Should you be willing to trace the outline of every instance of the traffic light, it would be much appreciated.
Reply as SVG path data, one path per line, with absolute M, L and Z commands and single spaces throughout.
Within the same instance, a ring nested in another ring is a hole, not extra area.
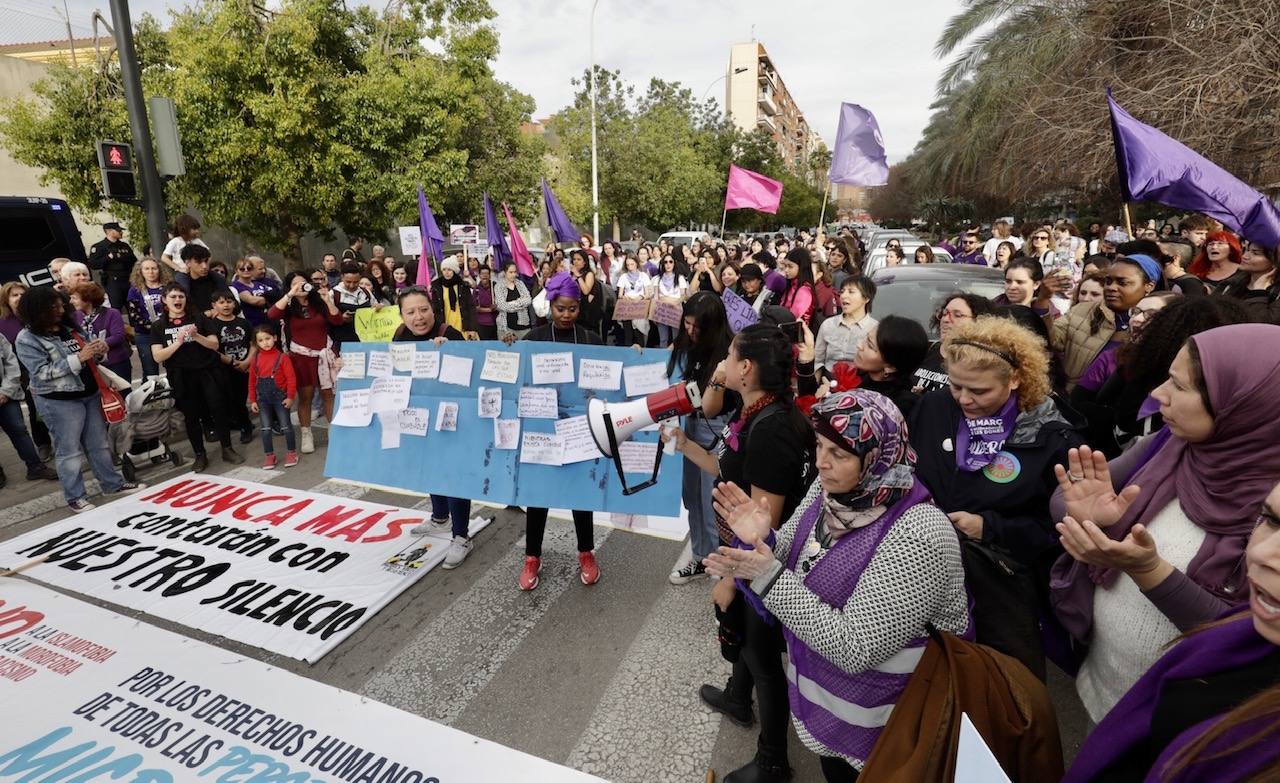
M 133 169 L 133 156 L 131 144 L 101 139 L 96 146 L 102 176 L 104 193 L 107 198 L 120 201 L 131 202 L 138 200 L 137 180 Z

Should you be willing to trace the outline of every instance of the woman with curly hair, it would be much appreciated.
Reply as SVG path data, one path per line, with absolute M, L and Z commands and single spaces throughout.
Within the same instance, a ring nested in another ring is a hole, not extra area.
M 918 453 L 917 474 L 962 537 L 982 544 L 963 548 L 995 549 L 1029 569 L 1035 586 L 1047 587 L 1049 570 L 1060 551 L 1048 504 L 1057 483 L 1053 468 L 1082 442 L 1083 418 L 1050 397 L 1049 358 L 1040 337 L 1013 321 L 989 315 L 952 329 L 941 345 L 950 388 L 923 395 L 910 415 L 910 441 Z M 1038 628 L 1014 623 L 1005 616 L 1011 603 L 1021 619 L 1032 617 L 1038 605 L 1047 609 L 1045 594 L 1003 594 L 998 589 L 975 593 L 975 618 L 979 641 L 1023 660 L 1034 672 L 1044 672 Z

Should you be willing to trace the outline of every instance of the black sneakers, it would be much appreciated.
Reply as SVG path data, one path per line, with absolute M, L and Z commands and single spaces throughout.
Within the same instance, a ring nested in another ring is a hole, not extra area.
M 703 684 L 698 692 L 702 701 L 714 711 L 722 713 L 731 721 L 739 726 L 748 727 L 752 726 L 755 720 L 753 711 L 749 702 L 740 702 L 732 700 L 728 694 L 728 684 L 724 690 L 711 685 Z

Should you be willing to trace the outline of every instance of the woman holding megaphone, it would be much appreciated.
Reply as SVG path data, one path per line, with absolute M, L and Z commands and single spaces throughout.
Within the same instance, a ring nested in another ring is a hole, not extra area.
M 730 421 L 714 451 L 705 450 L 677 428 L 662 431 L 663 440 L 674 440 L 677 450 L 704 471 L 743 491 L 773 530 L 779 528 L 801 502 L 812 476 L 814 432 L 792 399 L 793 346 L 787 336 L 776 326 L 757 324 L 744 328 L 732 342 L 714 381 L 741 395 L 743 405 Z M 787 780 L 790 776 L 787 752 L 788 709 L 786 676 L 781 663 L 783 644 L 781 628 L 757 600 L 743 592 L 733 579 L 722 579 L 713 589 L 713 599 L 723 615 L 722 623 L 742 635 L 742 647 L 725 688 L 703 685 L 699 693 L 704 702 L 740 725 L 752 724 L 751 693 L 754 684 L 759 704 L 761 730 L 755 760 L 725 778 L 726 783 L 745 780 Z M 739 540 L 717 514 L 721 542 L 727 545 L 739 544 Z
M 599 332 L 585 328 L 577 323 L 581 310 L 582 291 L 577 280 L 568 273 L 559 272 L 547 280 L 544 289 L 549 308 L 549 322 L 528 332 L 524 340 L 580 345 L 603 345 Z M 526 513 L 526 557 L 518 583 L 521 590 L 530 591 L 539 586 L 542 546 L 549 509 L 529 507 Z M 594 556 L 593 513 L 586 510 L 572 510 L 577 539 L 581 581 L 586 585 L 593 585 L 600 579 L 600 572 Z

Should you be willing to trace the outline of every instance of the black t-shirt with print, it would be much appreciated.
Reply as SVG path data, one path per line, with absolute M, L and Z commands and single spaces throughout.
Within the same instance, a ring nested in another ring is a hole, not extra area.
M 720 480 L 732 481 L 749 494 L 752 486 L 785 498 L 780 521 L 787 522 L 807 491 L 810 478 L 812 457 L 802 438 L 793 425 L 789 410 L 779 405 L 767 407 L 756 414 L 740 434 L 738 448 L 735 452 L 726 442 L 719 445 Z
M 153 343 L 165 348 L 179 340 L 187 327 L 194 326 L 199 335 L 216 336 L 218 331 L 210 319 L 199 313 L 178 319 L 171 320 L 167 313 L 156 320 L 151 331 Z M 192 340 L 184 344 L 164 363 L 167 368 L 184 370 L 189 369 L 198 370 L 216 366 L 220 361 L 216 352 Z
M 216 328 L 219 342 L 219 351 L 237 362 L 245 360 L 249 355 L 251 346 L 250 342 L 252 330 L 247 320 L 241 317 L 234 317 L 229 320 L 223 320 L 219 318 L 210 319 Z

